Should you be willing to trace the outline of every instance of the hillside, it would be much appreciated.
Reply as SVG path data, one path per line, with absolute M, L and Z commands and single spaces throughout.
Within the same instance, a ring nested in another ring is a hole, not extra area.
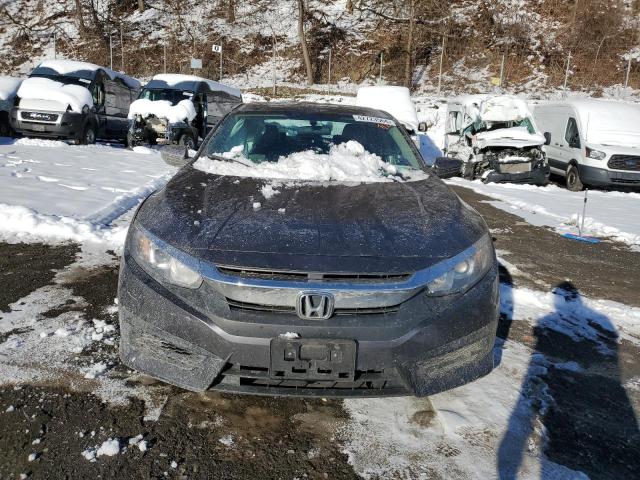
M 563 85 L 569 58 L 568 87 L 600 94 L 623 86 L 629 68 L 629 87 L 640 88 L 639 1 L 599 0 L 512 0 L 439 2 L 431 0 L 307 0 L 304 27 L 309 53 L 312 84 L 328 83 L 329 50 L 331 54 L 331 81 L 345 91 L 360 83 L 375 81 L 379 77 L 381 56 L 383 60 L 382 76 L 387 83 L 410 84 L 413 90 L 428 93 L 438 89 L 440 65 L 442 59 L 441 91 L 445 92 L 485 91 L 496 87 L 504 58 L 503 86 L 512 91 L 551 91 Z M 203 58 L 202 76 L 219 78 L 219 54 L 211 52 L 211 44 L 223 45 L 223 78 L 245 88 L 271 87 L 275 70 L 278 84 L 300 85 L 309 82 L 298 34 L 299 2 L 295 0 L 272 2 L 264 0 L 219 0 L 208 2 L 189 0 L 4 0 L 0 5 L 0 74 L 24 74 L 43 57 L 57 56 L 81 59 L 123 70 L 142 79 L 164 70 L 191 73 L 190 57 Z

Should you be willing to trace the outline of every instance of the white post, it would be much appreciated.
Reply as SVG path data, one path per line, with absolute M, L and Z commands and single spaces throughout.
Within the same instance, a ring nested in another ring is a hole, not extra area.
M 329 51 L 328 68 L 328 83 L 330 86 L 331 82 L 331 67 L 332 55 L 332 51 L 330 47 Z
M 220 70 L 219 79 L 220 83 L 222 81 L 223 71 L 223 52 L 221 48 L 219 55 L 220 55 Z
M 166 75 L 167 71 L 167 67 L 166 50 L 166 42 L 163 46 L 163 53 L 164 51 L 163 58 L 163 70 Z
M 123 32 L 123 24 L 121 23 L 120 35 L 121 37 L 121 69 L 123 73 L 125 71 L 124 62 L 124 51 Z
M 54 31 L 53 36 L 53 41 L 54 59 L 58 58 L 57 57 L 57 47 L 56 43 L 57 41 L 56 34 Z
M 380 57 L 380 66 L 379 79 L 379 83 L 382 83 L 383 67 L 383 52 L 381 52 Z
M 272 63 L 273 85 L 273 96 L 275 96 L 277 92 L 277 88 L 276 63 L 276 51 L 277 53 L 276 45 L 276 41 L 275 32 L 272 28 Z
M 503 54 L 502 57 L 501 65 L 500 70 L 500 83 L 499 85 L 501 89 L 503 86 L 504 76 L 505 58 L 505 54 Z
M 624 86 L 626 89 L 628 86 L 630 73 L 631 67 L 631 57 L 629 57 L 627 66 L 625 79 Z
M 444 54 L 445 48 L 445 35 L 443 35 L 441 49 L 441 53 L 439 63 L 439 72 L 438 79 L 437 94 L 440 94 L 442 81 L 443 63 Z
M 566 92 L 569 74 L 570 63 L 571 57 L 571 52 L 568 53 L 564 82 L 563 89 L 565 97 L 566 96 Z
M 110 69 L 113 70 L 113 50 L 112 39 L 112 35 L 110 32 L 109 39 L 110 57 Z

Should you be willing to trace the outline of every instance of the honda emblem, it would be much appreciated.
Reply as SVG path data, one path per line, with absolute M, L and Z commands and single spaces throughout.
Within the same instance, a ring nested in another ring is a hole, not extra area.
M 332 294 L 325 292 L 302 292 L 297 296 L 296 308 L 296 312 L 299 318 L 306 320 L 324 320 L 328 319 L 333 315 L 334 309 L 334 298 Z

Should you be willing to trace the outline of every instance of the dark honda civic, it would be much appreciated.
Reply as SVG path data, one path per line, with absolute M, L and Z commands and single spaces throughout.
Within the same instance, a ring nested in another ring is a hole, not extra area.
M 340 396 L 430 395 L 468 383 L 490 372 L 499 308 L 498 268 L 491 238 L 482 217 L 450 191 L 425 163 L 402 125 L 387 113 L 367 108 L 297 103 L 293 104 L 245 104 L 230 112 L 207 137 L 195 158 L 178 157 L 185 163 L 165 187 L 149 196 L 138 209 L 127 237 L 119 278 L 120 356 L 129 367 L 192 391 L 218 390 L 269 395 Z M 350 163 L 366 158 L 379 164 L 379 181 L 371 181 Z M 349 171 L 357 171 L 353 179 L 344 177 Z M 321 175 L 313 173 L 314 160 Z

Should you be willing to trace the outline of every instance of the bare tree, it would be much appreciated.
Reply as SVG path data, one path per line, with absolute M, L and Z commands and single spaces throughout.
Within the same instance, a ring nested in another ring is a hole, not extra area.
M 226 18 L 228 23 L 234 23 L 236 20 L 235 9 L 236 7 L 235 0 L 228 0 L 227 5 L 227 13 Z
M 144 0 L 138 0 L 138 10 L 140 13 L 144 12 L 145 8 Z
M 297 0 L 298 4 L 298 33 L 302 50 L 306 70 L 307 80 L 307 84 L 309 85 L 313 84 L 313 79 L 312 66 L 308 48 L 306 40 L 305 33 L 304 24 L 306 16 L 306 10 L 304 0 Z
M 76 15 L 78 22 L 78 26 L 80 35 L 84 35 L 86 28 L 84 22 L 82 8 L 81 0 L 75 0 L 75 5 Z
M 412 87 L 414 44 L 414 35 L 416 19 L 416 0 L 408 0 L 409 6 L 408 28 L 405 58 L 405 64 L 404 83 L 406 87 L 410 89 Z

